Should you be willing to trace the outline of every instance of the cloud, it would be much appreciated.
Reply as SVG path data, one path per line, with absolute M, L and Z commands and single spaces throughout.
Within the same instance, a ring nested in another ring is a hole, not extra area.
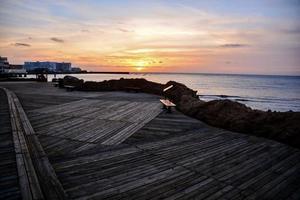
M 25 43 L 14 43 L 13 45 L 17 47 L 29 47 L 32 45 Z
M 60 43 L 64 43 L 64 41 L 65 40 L 61 39 L 54 37 L 53 37 L 49 39 L 53 40 L 52 41 Z
M 134 32 L 134 31 L 120 28 L 118 30 L 122 32 L 126 32 L 124 33 L 130 32 Z
M 250 45 L 246 44 L 232 43 L 228 43 L 230 44 L 224 44 L 219 46 L 219 47 L 224 48 L 238 48 L 247 47 Z
M 285 33 L 292 34 L 300 34 L 300 26 L 297 27 L 296 25 L 295 27 L 293 27 L 289 29 L 285 29 L 281 30 Z

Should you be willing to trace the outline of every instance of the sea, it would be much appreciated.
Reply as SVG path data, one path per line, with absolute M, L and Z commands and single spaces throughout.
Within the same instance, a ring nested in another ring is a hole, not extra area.
M 208 101 L 219 99 L 228 99 L 245 104 L 253 109 L 277 111 L 300 111 L 300 76 L 288 76 L 266 75 L 243 75 L 221 74 L 207 74 L 197 73 L 193 74 L 187 73 L 133 73 L 129 74 L 71 74 L 86 81 L 99 81 L 124 78 L 142 78 L 163 84 L 171 80 L 179 82 L 184 84 L 191 89 L 196 90 L 201 100 Z M 66 75 L 60 74 L 56 78 L 64 77 Z M 48 78 L 50 81 L 53 77 L 53 75 L 49 75 Z

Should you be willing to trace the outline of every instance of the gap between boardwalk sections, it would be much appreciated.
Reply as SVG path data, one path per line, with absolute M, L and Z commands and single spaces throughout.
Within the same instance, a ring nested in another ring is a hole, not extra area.
M 22 107 L 17 97 L 14 93 L 10 91 L 5 88 L 0 88 L 0 89 L 4 89 L 7 95 L 10 113 L 11 122 L 15 151 L 16 155 L 17 167 L 19 177 L 19 181 L 21 190 L 22 198 L 30 200 L 33 199 L 68 199 L 67 195 L 64 190 L 60 182 L 57 177 L 55 172 L 46 155 Z

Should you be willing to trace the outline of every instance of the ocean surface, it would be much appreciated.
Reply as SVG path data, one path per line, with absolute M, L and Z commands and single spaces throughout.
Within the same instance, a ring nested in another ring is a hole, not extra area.
M 139 73 L 135 74 L 77 74 L 71 75 L 85 80 L 86 81 L 99 81 L 122 78 L 144 78 L 148 80 L 161 83 L 165 83 L 172 80 L 182 83 L 194 90 L 196 90 L 201 100 L 208 101 L 216 99 L 228 99 L 242 103 L 255 109 L 278 111 L 300 111 L 300 76 L 282 76 L 260 75 L 238 75 L 204 74 L 168 74 L 148 73 L 146 74 Z M 49 75 L 48 79 L 51 80 L 54 75 Z M 64 75 L 55 75 L 58 77 L 64 77 Z

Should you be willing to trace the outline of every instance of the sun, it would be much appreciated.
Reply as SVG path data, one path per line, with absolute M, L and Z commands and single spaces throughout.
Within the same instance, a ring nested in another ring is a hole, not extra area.
M 135 69 L 138 71 L 141 71 L 145 68 L 141 67 L 136 67 Z
M 135 70 L 140 71 L 141 71 L 146 67 L 148 66 L 148 62 L 144 60 L 137 60 L 132 62 L 132 66 L 134 66 Z
M 161 65 L 162 61 L 161 62 L 159 58 L 150 57 L 146 56 L 141 56 L 136 58 L 128 59 L 127 64 L 128 62 L 128 65 L 132 70 L 140 72 L 143 71 L 151 71 L 151 68 L 155 67 L 159 65 Z

